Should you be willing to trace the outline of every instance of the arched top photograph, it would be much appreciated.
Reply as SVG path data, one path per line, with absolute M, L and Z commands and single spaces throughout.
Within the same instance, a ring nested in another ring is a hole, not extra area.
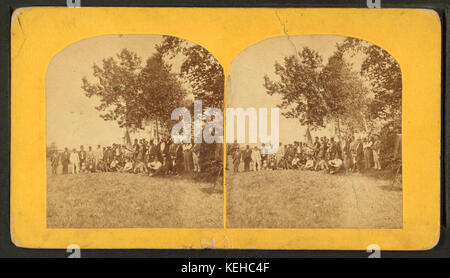
M 99 36 L 78 41 L 66 47 L 54 56 L 48 67 L 45 83 L 47 134 L 47 227 L 52 228 L 182 227 L 193 227 L 204 228 L 221 226 L 223 213 L 221 154 L 223 144 L 175 143 L 170 131 L 177 122 L 171 116 L 174 110 L 181 107 L 188 113 L 194 112 L 194 99 L 201 99 L 204 107 L 223 107 L 224 76 L 222 67 L 210 52 L 198 44 L 174 36 L 144 34 L 139 35 L 115 34 Z
M 235 228 L 402 228 L 401 134 L 402 130 L 402 71 L 397 61 L 386 49 L 364 40 L 347 36 L 318 34 L 314 35 L 289 35 L 266 39 L 247 48 L 234 58 L 229 71 L 226 95 L 227 119 L 227 148 L 229 170 L 227 174 L 227 226 Z M 354 184 L 365 185 L 365 193 L 359 198 L 376 198 L 377 202 L 356 203 L 347 193 Z M 279 194 L 293 191 L 303 196 L 292 200 L 289 194 Z M 234 108 L 243 108 L 243 113 L 228 113 Z M 228 127 L 232 128 L 234 138 L 228 138 L 229 131 Z M 261 115 L 268 108 L 272 110 Z M 265 184 L 263 190 L 258 184 Z

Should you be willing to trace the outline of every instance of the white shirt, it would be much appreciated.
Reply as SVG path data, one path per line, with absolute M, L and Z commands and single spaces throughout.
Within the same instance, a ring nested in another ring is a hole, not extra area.
M 80 162 L 78 153 L 74 152 L 73 151 L 70 155 L 70 158 L 69 159 L 71 163 L 78 163 Z
M 96 149 L 95 154 L 95 158 L 98 160 L 103 159 L 103 150 L 101 148 L 97 148 L 99 149 Z
M 149 164 L 149 168 L 153 170 L 158 170 L 161 166 L 162 165 L 160 161 L 157 160 L 157 161 L 150 162 Z
M 123 170 L 125 171 L 130 170 L 134 167 L 133 166 L 131 162 L 129 161 L 130 162 L 126 162 L 126 163 Z
M 363 143 L 363 148 L 368 148 L 372 146 L 372 142 L 370 140 L 369 142 Z
M 263 156 L 264 155 L 268 153 L 267 147 L 263 146 L 265 147 L 262 147 L 260 152 Z
M 110 165 L 110 167 L 115 168 L 118 163 L 118 161 L 117 160 L 113 160 Z
M 306 163 L 305 167 L 306 169 L 314 167 L 314 161 L 312 160 L 308 160 Z
M 338 158 L 335 159 L 330 161 L 329 160 L 329 165 L 333 167 L 339 168 L 343 164 L 342 160 L 341 160 Z
M 260 161 L 261 159 L 261 155 L 259 151 L 257 150 L 252 150 L 251 157 L 252 161 Z

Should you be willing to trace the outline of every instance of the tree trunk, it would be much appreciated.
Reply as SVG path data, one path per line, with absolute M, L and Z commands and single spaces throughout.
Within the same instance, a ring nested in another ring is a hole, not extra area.
M 361 115 L 363 122 L 364 126 L 364 130 L 366 134 L 368 130 L 368 129 L 366 120 L 363 113 L 361 111 Z
M 341 142 L 341 137 L 340 126 L 340 122 L 339 117 L 337 117 L 337 121 L 338 135 L 339 142 Z
M 156 130 L 155 128 L 156 134 L 156 138 L 159 143 L 159 133 L 158 126 L 159 124 L 158 119 L 155 120 L 156 124 L 156 128 L 155 126 Z

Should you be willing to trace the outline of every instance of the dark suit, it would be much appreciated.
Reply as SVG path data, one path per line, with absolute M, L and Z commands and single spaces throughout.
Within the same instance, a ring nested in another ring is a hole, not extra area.
M 176 154 L 176 170 L 178 174 L 179 174 L 183 173 L 184 169 L 184 159 L 183 148 L 182 144 L 178 144 L 178 146 Z
M 357 144 L 356 151 L 356 166 L 358 171 L 362 171 L 364 167 L 364 150 L 362 142 L 360 142 Z
M 68 151 L 64 151 L 61 156 L 61 161 L 63 168 L 63 174 L 68 174 L 68 167 L 70 160 L 70 153 Z
M 244 165 L 244 171 L 248 171 L 250 170 L 251 154 L 252 153 L 251 149 L 244 149 L 242 157 L 243 155 Z

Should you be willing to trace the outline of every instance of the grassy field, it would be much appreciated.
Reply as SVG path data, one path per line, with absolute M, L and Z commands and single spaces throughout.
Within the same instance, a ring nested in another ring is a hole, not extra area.
M 190 179 L 179 177 L 170 178 L 164 177 L 151 177 L 131 174 L 117 173 L 86 173 L 77 175 L 48 175 L 47 192 L 47 227 L 52 228 L 119 228 L 142 227 L 157 227 L 170 228 L 174 227 L 193 228 L 200 228 L 223 227 L 223 193 L 211 190 L 211 184 L 195 182 Z
M 378 174 L 368 174 L 334 175 L 309 171 L 286 170 L 239 173 L 227 172 L 227 227 L 232 228 L 402 228 L 402 190 L 400 186 L 392 186 L 390 179 Z M 185 177 L 151 177 L 131 174 L 115 173 L 87 173 L 76 175 L 61 175 L 53 176 L 49 172 L 47 186 L 47 228 L 120 228 L 143 227 L 182 228 L 223 228 L 223 194 L 220 188 L 212 189 L 210 184 L 195 181 Z
M 293 170 L 286 170 L 282 171 L 269 171 L 238 173 L 227 171 L 227 227 L 232 228 L 402 228 L 402 191 L 401 186 L 392 186 L 390 180 L 376 175 L 357 174 L 345 175 L 333 175 L 317 172 Z

